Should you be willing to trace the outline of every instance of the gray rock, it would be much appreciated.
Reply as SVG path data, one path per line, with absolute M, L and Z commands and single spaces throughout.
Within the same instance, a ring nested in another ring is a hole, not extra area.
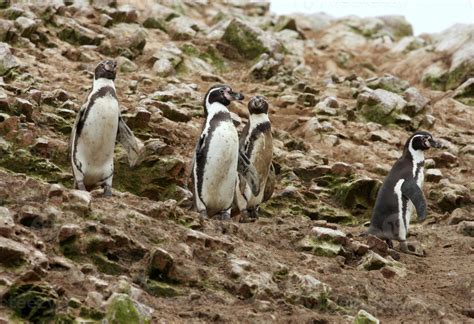
M 384 76 L 367 80 L 366 81 L 368 87 L 372 89 L 383 89 L 392 92 L 400 94 L 410 86 L 409 82 L 389 74 L 385 74 Z
M 249 59 L 253 59 L 264 53 L 275 53 L 281 48 L 281 44 L 270 35 L 265 33 L 260 29 L 249 24 L 240 19 L 234 18 L 227 27 L 222 37 L 222 41 L 234 47 L 242 57 Z
M 272 278 L 272 274 L 265 272 L 258 273 L 253 273 L 249 274 L 242 279 L 237 289 L 237 293 L 244 298 L 249 298 L 254 297 L 261 298 L 273 295 L 278 291 L 278 287 Z
M 249 73 L 253 77 L 258 80 L 267 80 L 276 75 L 278 71 L 280 66 L 282 65 L 282 61 L 269 56 L 269 55 L 265 53 L 260 56 L 259 61 L 252 66 Z
M 120 71 L 126 73 L 130 72 L 134 72 L 138 70 L 138 66 L 134 62 L 127 58 L 122 56 L 119 56 L 116 60 L 119 67 Z
M 392 92 L 381 89 L 377 89 L 374 91 L 366 91 L 361 93 L 357 98 L 357 105 L 361 112 L 368 120 L 379 123 L 384 125 L 395 122 L 396 116 L 402 112 L 406 105 L 406 101 L 400 96 Z
M 74 224 L 66 224 L 62 226 L 61 227 L 58 233 L 58 239 L 60 243 L 62 243 L 68 240 L 77 238 L 80 234 L 81 233 L 81 229 L 78 225 Z
M 314 235 L 317 240 L 326 241 L 332 242 L 340 244 L 346 244 L 348 240 L 345 233 L 339 230 L 332 229 L 324 227 L 319 227 L 315 226 L 317 227 L 313 227 L 311 231 Z
M 470 208 L 467 207 L 463 208 L 457 208 L 451 212 L 450 218 L 448 220 L 448 224 L 451 225 L 455 225 L 460 223 L 464 221 L 474 221 L 474 214 L 473 212 Z
M 160 49 L 153 54 L 153 59 L 157 60 L 155 61 L 162 60 L 167 60 L 171 63 L 173 67 L 176 67 L 182 61 L 183 57 L 183 53 L 174 43 L 170 42 L 169 43 L 165 43 Z
M 407 36 L 413 36 L 413 29 L 411 25 L 404 16 L 398 15 L 392 15 L 388 16 L 380 16 L 376 18 L 382 20 L 386 28 L 389 32 L 393 38 L 399 38 Z
M 172 40 L 189 40 L 196 36 L 199 29 L 198 25 L 191 19 L 187 17 L 183 16 L 178 17 L 173 19 L 167 24 L 167 29 L 171 36 Z
M 294 303 L 300 304 L 311 309 L 319 309 L 325 305 L 328 301 L 328 297 L 331 290 L 329 286 L 323 283 L 311 275 L 307 274 L 304 275 L 295 271 L 289 274 L 289 282 L 290 286 L 286 293 L 285 292 L 286 297 Z
M 105 27 L 109 27 L 112 26 L 113 22 L 113 18 L 106 14 L 101 14 L 99 18 L 99 22 L 101 26 Z
M 99 51 L 105 55 L 116 56 L 120 55 L 128 58 L 133 59 L 142 53 L 146 43 L 147 35 L 146 29 L 137 24 L 120 23 L 110 28 L 110 30 L 112 37 L 108 37 L 99 47 Z
M 366 311 L 364 310 L 360 310 L 354 319 L 354 324 L 379 324 L 380 322 L 377 318 Z
M 474 221 L 463 221 L 458 224 L 457 231 L 462 234 L 466 236 L 474 237 Z
M 58 21 L 54 22 L 59 26 L 61 26 L 58 36 L 60 39 L 74 45 L 97 45 L 101 44 L 103 37 L 98 35 L 97 33 L 90 29 L 80 24 L 73 19 L 61 17 Z
M 167 59 L 158 59 L 154 64 L 152 69 L 154 73 L 156 73 L 158 76 L 165 77 L 172 75 L 176 72 L 175 71 L 173 64 Z
M 469 79 L 459 86 L 455 91 L 453 95 L 453 97 L 467 105 L 474 106 L 474 78 L 469 78 Z
M 37 207 L 26 205 L 24 205 L 21 209 L 19 213 L 17 215 L 17 222 L 25 226 L 36 228 L 41 228 L 43 225 L 45 221 L 45 217 Z
M 409 87 L 411 88 L 406 89 L 404 93 L 404 98 L 407 103 L 406 108 L 405 106 L 404 112 L 410 116 L 414 116 L 420 112 L 429 104 L 430 100 L 427 98 L 421 95 L 417 89 L 413 87 Z
M 18 266 L 26 262 L 29 251 L 26 246 L 22 244 L 4 237 L 0 237 L 0 263 L 4 266 Z
M 87 211 L 89 210 L 91 206 L 91 202 L 92 198 L 90 193 L 86 191 L 78 190 L 71 190 L 68 195 L 70 206 L 81 211 Z
M 10 237 L 13 232 L 13 231 L 15 224 L 11 213 L 9 209 L 5 207 L 0 207 L 0 236 L 9 237 Z
M 0 19 L 0 42 L 8 41 L 12 39 L 16 35 L 16 31 L 13 22 L 8 20 L 2 19 Z
M 127 4 L 121 6 L 116 10 L 110 11 L 110 15 L 113 19 L 114 23 L 133 23 L 137 22 L 138 18 L 138 13 L 136 9 L 131 5 Z
M 428 169 L 425 173 L 425 177 L 426 181 L 431 182 L 438 183 L 443 177 L 442 172 L 438 169 Z
M 442 179 L 439 184 L 440 191 L 432 191 L 432 195 L 436 198 L 436 202 L 439 208 L 444 212 L 450 212 L 459 207 L 465 204 L 471 204 L 471 196 L 469 190 L 464 186 L 457 184 L 450 183 L 447 179 Z
M 138 302 L 125 294 L 113 293 L 107 301 L 106 304 L 106 320 L 110 323 L 115 323 L 123 321 L 125 312 L 126 320 L 129 323 L 149 323 L 151 320 L 151 316 L 154 310 Z
M 10 70 L 15 68 L 19 66 L 18 60 L 17 59 L 11 52 L 10 47 L 8 44 L 0 42 L 0 75 L 2 76 L 8 73 Z
M 19 31 L 21 36 L 29 38 L 33 32 L 34 33 L 38 27 L 38 23 L 34 20 L 26 17 L 18 17 L 15 21 L 15 26 L 18 30 Z
M 446 89 L 454 89 L 474 75 L 474 41 L 471 40 L 465 44 L 458 50 L 454 53 L 451 59 L 451 65 L 448 72 L 448 78 L 446 84 Z
M 149 265 L 149 274 L 150 278 L 162 280 L 167 278 L 174 264 L 174 258 L 170 253 L 165 250 L 161 248 L 156 248 L 152 253 Z
M 242 277 L 245 273 L 246 272 L 251 270 L 251 264 L 249 261 L 240 259 L 231 259 L 230 262 L 230 273 L 231 277 L 236 278 Z
M 409 52 L 420 48 L 426 46 L 427 42 L 423 38 L 419 37 L 411 36 L 406 36 L 401 39 L 395 44 L 391 50 L 392 52 L 397 53 L 407 53 Z

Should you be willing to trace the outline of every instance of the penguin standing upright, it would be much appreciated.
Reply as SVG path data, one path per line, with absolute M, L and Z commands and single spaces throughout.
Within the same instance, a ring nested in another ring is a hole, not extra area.
M 390 247 L 393 246 L 391 240 L 396 240 L 400 242 L 400 250 L 405 253 L 419 255 L 409 250 L 406 241 L 410 222 L 413 211 L 416 210 L 419 220 L 424 220 L 426 217 L 426 203 L 422 189 L 424 180 L 424 152 L 432 147 L 437 148 L 442 146 L 433 139 L 430 133 L 422 131 L 418 131 L 411 136 L 405 144 L 402 156 L 396 162 L 388 175 L 384 181 L 378 193 L 368 232 L 382 239 L 386 240 Z
M 114 166 L 113 162 L 115 142 L 117 137 L 127 151 L 130 163 L 133 164 L 138 154 L 139 144 L 121 117 L 120 108 L 115 89 L 114 81 L 116 76 L 116 62 L 109 60 L 103 60 L 95 67 L 93 86 L 86 103 L 81 108 L 77 116 L 71 135 L 71 160 L 76 188 L 82 190 L 89 190 L 98 185 L 102 185 L 104 189 L 104 196 L 112 196 L 112 182 Z
M 209 89 L 204 98 L 204 108 L 205 120 L 199 140 L 196 146 L 193 160 L 192 171 L 194 202 L 194 209 L 199 212 L 202 216 L 209 217 L 215 216 L 222 220 L 230 218 L 230 210 L 233 200 L 238 172 L 250 175 L 254 174 L 254 168 L 249 164 L 248 160 L 239 150 L 239 143 L 238 134 L 227 107 L 230 105 L 231 101 L 244 99 L 243 95 L 234 91 L 227 85 L 215 85 Z
M 268 104 L 264 97 L 260 96 L 255 96 L 248 102 L 249 119 L 241 135 L 240 142 L 240 149 L 248 158 L 251 164 L 255 167 L 260 185 L 260 191 L 255 195 L 245 179 L 241 176 L 239 176 L 236 187 L 235 198 L 235 203 L 241 214 L 241 221 L 245 220 L 249 217 L 254 219 L 257 218 L 258 207 L 264 201 L 270 198 L 274 185 L 272 181 L 267 181 L 272 168 L 273 147 L 272 140 L 271 124 L 268 115 Z

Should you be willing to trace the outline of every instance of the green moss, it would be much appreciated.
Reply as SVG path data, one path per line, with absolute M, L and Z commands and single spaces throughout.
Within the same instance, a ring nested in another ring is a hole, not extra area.
M 474 63 L 469 63 L 465 64 L 462 64 L 458 67 L 452 71 L 449 72 L 447 77 L 446 86 L 446 90 L 449 90 L 457 88 L 460 85 L 474 75 L 474 69 L 472 65 L 474 64 Z
M 197 47 L 190 43 L 186 43 L 181 46 L 181 49 L 184 54 L 191 56 L 195 56 L 197 57 L 200 53 L 199 49 Z
M 172 284 L 159 281 L 151 280 L 152 279 L 147 279 L 144 285 L 144 289 L 150 294 L 156 297 L 174 297 L 182 294 L 182 292 L 179 288 Z
M 111 275 L 119 275 L 125 272 L 125 270 L 122 266 L 115 262 L 107 259 L 106 257 L 100 254 L 96 254 L 91 256 L 92 261 L 97 267 L 100 272 L 105 273 Z
M 147 318 L 140 314 L 135 305 L 133 301 L 128 295 L 122 294 L 114 294 L 109 304 L 107 311 L 106 318 L 108 322 L 116 324 L 143 324 L 150 323 L 150 318 Z
M 342 248 L 340 244 L 317 240 L 311 237 L 305 237 L 300 243 L 301 248 L 305 251 L 308 251 L 313 253 L 316 255 L 320 256 L 333 257 L 339 254 Z
M 10 308 L 15 311 L 16 314 L 26 320 L 33 322 L 48 322 L 54 315 L 56 308 L 56 302 L 58 297 L 55 291 L 47 285 L 24 284 L 13 285 L 4 297 L 5 304 Z
M 167 31 L 165 26 L 165 22 L 160 20 L 155 17 L 149 17 L 143 22 L 143 26 L 146 28 L 153 29 L 159 29 L 165 32 Z
M 364 106 L 361 111 L 363 116 L 369 121 L 375 122 L 380 124 L 382 125 L 386 125 L 391 124 L 395 122 L 395 117 L 393 113 L 389 114 L 384 113 L 383 107 L 381 107 L 378 105 L 375 105 L 371 106 Z
M 102 320 L 105 316 L 105 313 L 99 310 L 92 308 L 84 306 L 80 308 L 80 315 L 81 317 L 98 321 Z
M 254 59 L 266 51 L 266 49 L 258 38 L 258 34 L 237 20 L 233 20 L 228 26 L 223 36 L 223 41 L 236 48 L 236 49 L 242 57 L 249 59 Z
M 82 254 L 81 249 L 81 247 L 76 237 L 72 237 L 68 239 L 62 242 L 61 241 L 60 247 L 61 253 L 66 257 L 72 260 L 77 260 L 77 258 Z

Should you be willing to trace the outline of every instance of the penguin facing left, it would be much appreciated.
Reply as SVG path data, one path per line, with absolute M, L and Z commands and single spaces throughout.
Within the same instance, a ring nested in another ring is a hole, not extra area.
M 370 225 L 368 233 L 386 240 L 389 246 L 393 246 L 391 240 L 396 240 L 400 242 L 400 250 L 405 253 L 421 256 L 409 250 L 406 240 L 408 233 L 411 217 L 415 209 L 420 222 L 426 218 L 426 201 L 422 190 L 424 179 L 424 152 L 432 147 L 437 148 L 442 147 L 439 143 L 435 141 L 430 133 L 422 131 L 418 131 L 411 136 L 406 142 L 402 156 L 396 162 L 388 175 L 384 181 L 377 195 L 375 206 L 373 211 Z
M 249 120 L 241 134 L 240 143 L 240 149 L 248 158 L 251 164 L 255 167 L 260 185 L 260 189 L 258 193 L 254 194 L 251 188 L 244 178 L 239 175 L 236 187 L 235 198 L 235 203 L 241 215 L 241 221 L 245 221 L 249 218 L 256 219 L 258 216 L 258 209 L 259 205 L 271 196 L 274 184 L 270 181 L 268 181 L 269 175 L 272 176 L 272 165 L 273 149 L 271 123 L 268 117 L 268 103 L 263 96 L 255 96 L 248 102 Z
M 85 104 L 81 108 L 76 118 L 71 135 L 71 161 L 76 188 L 80 190 L 91 190 L 96 186 L 101 185 L 104 189 L 104 196 L 112 196 L 112 182 L 114 167 L 113 161 L 115 144 L 117 138 L 127 151 L 130 164 L 134 164 L 139 152 L 139 144 L 132 132 L 122 119 L 114 83 L 117 65 L 113 60 L 103 60 L 95 67 L 93 86 Z

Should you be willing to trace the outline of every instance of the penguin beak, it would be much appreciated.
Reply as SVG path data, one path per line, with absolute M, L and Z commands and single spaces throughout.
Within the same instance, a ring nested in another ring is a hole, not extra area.
M 442 147 L 441 143 L 440 143 L 436 141 L 431 138 L 428 142 L 431 147 L 436 148 L 440 148 Z

